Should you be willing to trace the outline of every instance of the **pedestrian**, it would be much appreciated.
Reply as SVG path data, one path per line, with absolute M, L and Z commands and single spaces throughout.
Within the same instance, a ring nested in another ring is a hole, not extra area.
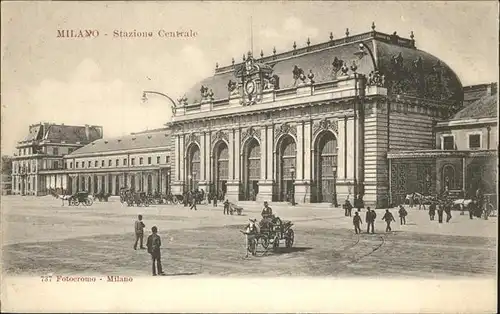
M 440 204 L 439 203 L 437 212 L 438 214 L 438 222 L 441 223 L 443 222 L 443 206 L 444 205 Z
M 399 211 L 400 223 L 401 225 L 406 224 L 406 220 L 407 212 L 405 208 L 404 209 L 403 205 L 400 205 Z
M 152 234 L 148 237 L 147 242 L 148 253 L 150 253 L 152 258 L 152 270 L 153 276 L 160 275 L 165 275 L 162 268 L 161 259 L 161 237 L 157 234 L 158 230 L 156 226 L 153 226 L 151 230 L 152 230 Z
M 359 217 L 359 212 L 357 211 L 354 216 L 353 218 L 353 222 L 356 234 L 361 233 L 360 224 L 362 224 L 362 221 L 360 215 Z
M 135 238 L 134 250 L 137 250 L 137 245 L 140 240 L 140 249 L 145 249 L 144 245 L 143 247 L 143 243 L 144 231 L 145 225 L 142 220 L 143 216 L 142 215 L 138 215 L 138 220 L 135 221 Z
M 190 209 L 191 211 L 194 207 L 194 210 L 197 210 L 196 204 L 197 206 L 197 200 L 194 194 L 193 196 L 192 194 L 191 199 L 191 204 Z
M 429 206 L 429 213 L 430 219 L 432 222 L 435 218 L 436 210 L 436 204 L 435 202 L 431 202 L 431 204 Z
M 218 200 L 217 193 L 213 193 L 213 206 L 216 207 L 217 207 L 217 202 Z
M 352 210 L 352 206 L 348 198 L 345 201 L 344 205 L 345 215 L 346 217 L 349 216 L 351 215 L 349 214 Z
M 452 217 L 451 212 L 451 203 L 447 203 L 446 205 L 445 203 L 444 210 L 446 214 L 446 222 L 449 223 L 449 221 L 450 221 Z
M 228 216 L 230 213 L 230 204 L 227 198 L 226 201 L 222 204 L 224 204 L 223 212 L 224 210 L 224 216 L 227 212 Z
M 370 225 L 371 227 L 372 235 L 374 232 L 374 222 L 376 218 L 376 213 L 369 208 L 371 207 L 367 207 L 367 210 L 365 220 L 367 224 L 367 233 L 370 233 Z M 360 212 L 359 208 L 357 212 Z
M 409 200 L 409 204 L 410 208 L 413 208 L 414 207 L 414 203 L 415 193 L 414 191 L 411 195 L 410 199 Z
M 476 205 L 476 203 L 473 199 L 472 201 L 468 206 L 469 216 L 471 220 L 473 220 L 474 214 L 474 208 Z
M 390 209 L 386 209 L 386 211 L 382 219 L 386 221 L 386 232 L 388 232 L 392 231 L 391 227 L 390 225 L 392 221 L 396 221 L 395 220 L 392 214 L 389 210 Z
M 361 212 L 361 208 L 364 208 L 364 202 L 362 198 L 362 196 L 360 193 L 355 199 L 354 203 L 354 207 L 357 208 L 357 211 Z

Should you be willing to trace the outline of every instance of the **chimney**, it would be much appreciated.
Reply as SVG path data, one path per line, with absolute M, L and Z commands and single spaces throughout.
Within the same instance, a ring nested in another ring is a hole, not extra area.
M 85 124 L 85 132 L 86 138 L 89 142 L 90 140 L 90 134 L 89 125 L 87 124 Z

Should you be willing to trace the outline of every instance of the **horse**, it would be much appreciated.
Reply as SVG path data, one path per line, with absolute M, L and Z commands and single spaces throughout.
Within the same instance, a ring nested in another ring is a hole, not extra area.
M 260 229 L 258 224 L 256 223 L 257 219 L 249 219 L 250 223 L 246 226 L 244 231 L 241 231 L 245 236 L 246 257 L 248 257 L 248 253 L 251 252 L 255 257 L 256 253 L 256 248 L 257 244 L 256 235 L 260 234 Z
M 56 193 L 56 198 L 63 200 L 62 201 L 62 205 L 60 206 L 64 206 L 64 201 L 68 201 L 68 205 L 70 205 L 70 200 L 72 196 L 73 195 L 60 195 Z

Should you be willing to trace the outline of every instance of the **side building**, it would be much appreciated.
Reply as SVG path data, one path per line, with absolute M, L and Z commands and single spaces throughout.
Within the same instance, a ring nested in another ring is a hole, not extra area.
M 103 130 L 101 126 L 73 126 L 61 124 L 47 123 L 39 123 L 29 126 L 29 132 L 23 140 L 19 141 L 16 147 L 18 151 L 13 157 L 11 182 L 12 190 L 12 194 L 19 195 L 45 195 L 48 191 L 47 186 L 65 186 L 67 177 L 63 174 L 64 170 L 64 156 L 98 139 L 102 138 L 103 134 Z
M 101 139 L 93 142 L 69 154 L 64 157 L 65 168 L 52 175 L 67 175 L 67 180 L 63 188 L 70 194 L 79 191 L 87 191 L 93 194 L 100 193 L 109 193 L 113 195 L 119 195 L 121 187 L 131 188 L 137 191 L 166 193 L 170 192 L 171 171 L 170 166 L 172 140 L 168 128 L 162 128 L 109 139 Z
M 416 192 L 426 194 L 441 194 L 447 187 L 450 193 L 472 197 L 478 189 L 495 199 L 498 179 L 498 140 L 497 83 L 491 83 L 464 87 L 464 97 L 466 106 L 447 120 L 437 122 L 434 128 L 435 140 L 433 149 L 418 149 L 403 151 L 391 151 L 388 155 L 391 166 L 390 179 L 391 200 L 396 204 L 403 202 L 406 194 Z M 426 168 L 430 171 L 422 171 Z

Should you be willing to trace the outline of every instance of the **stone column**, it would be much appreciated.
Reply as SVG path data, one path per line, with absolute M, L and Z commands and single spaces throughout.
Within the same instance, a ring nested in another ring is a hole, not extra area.
M 339 171 L 337 185 L 337 199 L 340 204 L 348 197 L 353 204 L 354 196 L 354 169 L 355 165 L 354 154 L 355 147 L 354 146 L 354 122 L 352 117 L 350 117 L 342 123 L 339 120 L 339 137 L 341 137 L 341 145 L 339 147 L 338 154 L 343 156 L 339 159 Z M 343 164 L 340 164 L 342 160 Z
M 313 179 L 311 173 L 311 169 L 314 169 L 314 158 L 311 154 L 312 141 L 311 132 L 311 121 L 305 121 L 304 123 L 298 126 L 297 133 L 297 173 L 295 187 L 295 202 L 300 203 L 309 203 L 311 200 L 311 183 Z M 301 165 L 299 169 L 299 164 Z
M 259 193 L 257 198 L 258 202 L 267 201 L 271 202 L 273 198 L 274 177 L 274 130 L 274 126 L 271 124 L 264 127 L 268 130 L 263 133 L 262 139 L 261 150 L 261 154 L 263 157 L 264 163 L 265 177 L 264 182 L 259 183 Z
M 183 193 L 184 173 L 184 135 L 176 135 L 175 146 L 175 150 L 173 156 L 174 160 L 175 174 L 174 178 L 172 178 L 172 194 L 176 195 L 180 195 Z M 136 180 L 136 187 L 138 183 Z
M 235 202 L 239 200 L 239 180 L 236 179 L 237 175 L 236 172 L 240 171 L 236 167 L 237 164 L 239 164 L 239 152 L 237 149 L 238 145 L 236 143 L 236 138 L 237 138 L 236 134 L 237 130 L 230 130 L 228 135 L 229 139 L 229 176 L 228 181 L 226 186 L 227 188 L 227 196 L 226 196 L 229 201 Z
M 200 172 L 198 176 L 199 180 L 199 185 L 203 185 L 205 183 L 206 179 L 205 169 L 206 151 L 205 132 L 202 132 L 200 136 Z

